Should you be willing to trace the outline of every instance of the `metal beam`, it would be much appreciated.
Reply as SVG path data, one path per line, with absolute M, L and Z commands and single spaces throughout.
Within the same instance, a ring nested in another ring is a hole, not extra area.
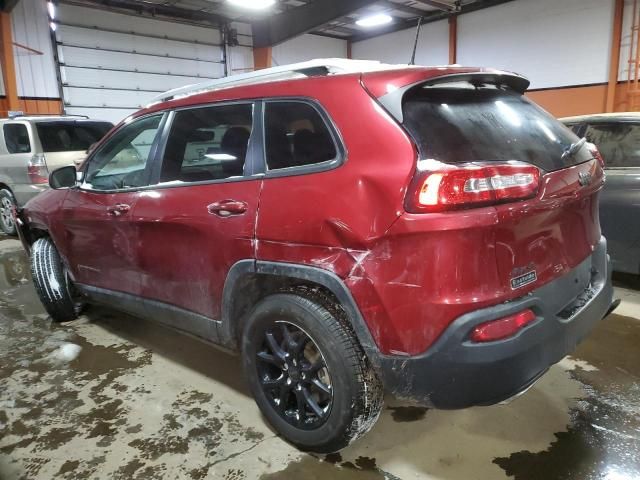
M 440 10 L 446 11 L 449 12 L 455 11 L 455 6 L 447 3 L 443 1 L 431 0 L 414 0 L 422 4 L 436 8 Z
M 0 10 L 4 12 L 10 13 L 15 7 L 19 2 L 19 0 L 0 0 Z
M 219 26 L 231 20 L 223 16 L 201 11 L 184 9 L 166 5 L 148 3 L 130 0 L 61 0 L 60 3 L 89 7 L 102 8 L 113 11 L 128 12 L 135 15 L 168 19 L 174 19 L 179 21 L 188 22 L 196 24 L 207 24 Z
M 390 9 L 407 13 L 412 15 L 419 16 L 423 15 L 427 12 L 418 8 L 413 7 L 402 4 L 396 3 L 389 0 L 377 0 L 376 3 Z
M 376 0 L 316 0 L 305 5 L 290 10 L 252 24 L 254 37 L 254 47 L 259 47 L 273 46 L 300 35 L 306 33 L 334 20 L 342 17 L 369 5 L 374 4 Z
M 401 21 L 397 21 L 387 27 L 375 30 L 375 32 L 364 32 L 349 39 L 353 42 L 358 42 L 390 33 L 416 27 L 418 22 L 418 18 Z M 514 0 L 480 0 L 473 3 L 462 6 L 458 15 L 472 12 L 499 5 L 513 1 Z M 438 11 L 437 12 L 427 13 L 423 17 L 422 25 L 446 19 L 452 14 L 450 12 Z

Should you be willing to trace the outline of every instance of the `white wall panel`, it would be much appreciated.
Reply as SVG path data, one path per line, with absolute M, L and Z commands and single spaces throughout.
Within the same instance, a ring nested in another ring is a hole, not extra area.
M 59 91 L 56 76 L 56 71 L 45 0 L 21 0 L 14 9 L 11 15 L 14 42 L 40 52 L 42 54 L 34 54 L 21 47 L 14 45 L 14 51 L 16 70 L 16 78 L 19 97 L 59 98 Z
M 305 34 L 273 47 L 272 56 L 274 66 L 300 62 L 318 58 L 346 58 L 347 52 L 347 42 L 343 40 L 309 34 Z
M 393 64 L 407 64 L 410 60 L 415 38 L 416 29 L 409 29 L 388 34 L 359 42 L 354 43 L 352 47 L 352 54 L 354 59 L 375 60 Z M 448 63 L 448 21 L 439 21 L 423 25 L 420 35 L 416 55 L 416 64 L 423 65 L 443 65 Z
M 458 17 L 458 63 L 474 66 L 489 66 L 518 72 L 528 77 L 532 82 L 531 88 L 543 88 L 607 82 L 608 73 L 614 0 L 517 0 L 501 5 Z

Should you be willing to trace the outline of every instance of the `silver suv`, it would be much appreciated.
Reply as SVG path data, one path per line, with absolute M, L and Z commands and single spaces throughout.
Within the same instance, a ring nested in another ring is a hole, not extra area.
M 86 117 L 66 116 L 20 116 L 0 121 L 0 230 L 9 235 L 16 235 L 15 227 L 12 215 L 13 206 L 22 206 L 33 197 L 47 188 L 49 172 L 61 166 L 82 163 L 90 146 L 102 138 L 114 126 L 109 122 L 90 120 Z

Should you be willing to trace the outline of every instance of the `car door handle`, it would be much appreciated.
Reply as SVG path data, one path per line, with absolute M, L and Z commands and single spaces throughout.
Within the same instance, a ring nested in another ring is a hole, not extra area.
M 240 215 L 245 214 L 248 208 L 248 204 L 245 202 L 233 200 L 225 200 L 217 202 L 211 204 L 207 206 L 208 213 L 217 215 L 221 217 L 227 217 L 235 215 Z
M 126 204 L 117 204 L 114 206 L 108 207 L 107 210 L 108 214 L 116 217 L 120 216 L 129 212 L 131 208 L 130 205 Z

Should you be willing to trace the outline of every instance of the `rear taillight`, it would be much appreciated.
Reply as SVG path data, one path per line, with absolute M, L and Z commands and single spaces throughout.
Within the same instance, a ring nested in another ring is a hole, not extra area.
M 533 311 L 528 309 L 513 315 L 481 324 L 475 327 L 471 333 L 471 340 L 479 343 L 495 341 L 507 338 L 512 336 L 528 325 L 536 320 L 536 316 Z
M 595 145 L 591 145 L 590 150 L 591 153 L 595 159 L 597 159 L 600 165 L 604 170 L 605 167 L 605 163 L 603 158 L 597 147 Z
M 35 154 L 30 160 L 27 167 L 27 173 L 31 183 L 34 184 L 48 184 L 48 170 L 47 168 L 44 154 Z
M 442 164 L 434 161 L 423 161 L 424 168 L 419 170 L 412 183 L 406 198 L 405 207 L 408 212 L 415 213 L 437 212 L 483 206 L 499 203 L 517 201 L 534 197 L 538 191 L 540 172 L 537 167 L 518 162 L 486 165 L 467 165 L 455 166 Z

